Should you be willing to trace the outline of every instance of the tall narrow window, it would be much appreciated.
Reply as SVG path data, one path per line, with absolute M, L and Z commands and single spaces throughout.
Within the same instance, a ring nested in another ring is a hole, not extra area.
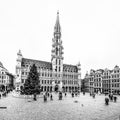
M 57 58 L 56 60 L 56 66 L 57 64 Z
M 56 55 L 58 55 L 58 48 L 56 46 Z
M 59 73 L 60 71 L 60 66 L 59 68 Z
M 61 62 L 59 59 L 59 64 L 60 66 Z
M 55 71 L 57 72 L 57 65 Z

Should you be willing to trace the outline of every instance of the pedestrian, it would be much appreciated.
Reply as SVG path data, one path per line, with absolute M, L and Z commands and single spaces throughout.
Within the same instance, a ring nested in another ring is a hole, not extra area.
M 107 98 L 105 98 L 105 104 L 108 105 L 109 105 L 109 99 Z
M 65 98 L 67 94 L 66 93 L 65 91 Z
M 53 97 L 51 93 L 50 98 L 50 100 L 53 100 Z
M 49 91 L 47 94 L 49 98 Z
M 47 100 L 47 96 L 45 95 L 42 97 L 44 98 L 44 102 L 48 101 Z
M 59 100 L 62 100 L 62 92 L 59 92 Z
M 34 93 L 34 95 L 33 100 L 36 101 L 37 100 L 36 97 L 36 93 Z
M 112 97 L 114 98 L 114 102 L 116 102 L 117 98 L 116 96 Z
M 84 90 L 83 95 L 85 95 L 85 91 Z
M 110 96 L 110 100 L 113 101 L 113 95 L 111 94 Z
M 93 93 L 93 98 L 95 98 L 95 93 Z
M 74 97 L 74 93 L 72 91 L 72 97 Z
M 75 96 L 77 96 L 78 95 L 76 91 Z

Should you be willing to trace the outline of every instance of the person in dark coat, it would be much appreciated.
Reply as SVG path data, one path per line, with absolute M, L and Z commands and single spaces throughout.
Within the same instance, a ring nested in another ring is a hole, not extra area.
M 72 91 L 72 97 L 74 97 L 74 93 Z
M 62 92 L 59 92 L 59 100 L 62 100 Z
M 65 98 L 67 94 L 66 93 L 65 91 Z
M 85 91 L 83 91 L 83 95 L 85 95 Z
M 115 103 L 117 99 L 117 97 L 116 96 L 113 97 L 114 101 Z
M 109 105 L 109 99 L 107 98 L 105 98 L 105 104 L 108 105 Z
M 48 98 L 49 96 L 49 91 L 47 94 Z
M 45 95 L 42 97 L 44 98 L 44 102 L 48 101 L 47 100 L 47 96 Z
M 34 93 L 34 95 L 33 100 L 36 101 L 37 100 L 36 97 L 36 93 Z
M 93 98 L 95 98 L 95 93 L 93 93 Z
M 50 98 L 50 100 L 53 100 L 53 97 L 51 93 Z

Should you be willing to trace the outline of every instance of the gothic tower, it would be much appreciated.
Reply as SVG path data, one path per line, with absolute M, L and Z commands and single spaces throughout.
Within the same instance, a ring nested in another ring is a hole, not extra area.
M 62 83 L 62 79 L 63 65 L 63 49 L 61 37 L 61 28 L 59 20 L 59 12 L 57 12 L 57 17 L 56 22 L 54 28 L 54 36 L 52 40 L 52 44 L 51 59 L 52 64 L 53 76 L 53 81 L 56 83 L 54 84 L 58 84 L 61 85 Z
M 16 88 L 18 89 L 16 90 L 20 90 L 21 76 L 21 65 L 23 56 L 22 55 L 21 51 L 19 49 L 19 52 L 17 54 L 17 58 L 16 62 L 17 60 L 16 71 L 16 83 L 18 83 Z
M 21 67 L 22 58 L 22 54 L 20 50 L 19 51 L 17 54 L 17 58 L 16 62 L 17 60 L 16 71 L 16 75 L 19 76 L 20 75 Z
M 77 65 L 78 71 L 78 89 L 80 92 L 81 88 L 81 66 L 80 61 Z

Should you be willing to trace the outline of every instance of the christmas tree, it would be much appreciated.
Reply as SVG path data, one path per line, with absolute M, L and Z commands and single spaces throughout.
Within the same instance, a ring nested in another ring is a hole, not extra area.
M 28 76 L 24 84 L 23 90 L 24 94 L 28 95 L 35 94 L 36 92 L 36 94 L 40 93 L 40 88 L 39 75 L 37 71 L 37 67 L 35 65 L 34 63 L 33 66 L 32 65 Z

